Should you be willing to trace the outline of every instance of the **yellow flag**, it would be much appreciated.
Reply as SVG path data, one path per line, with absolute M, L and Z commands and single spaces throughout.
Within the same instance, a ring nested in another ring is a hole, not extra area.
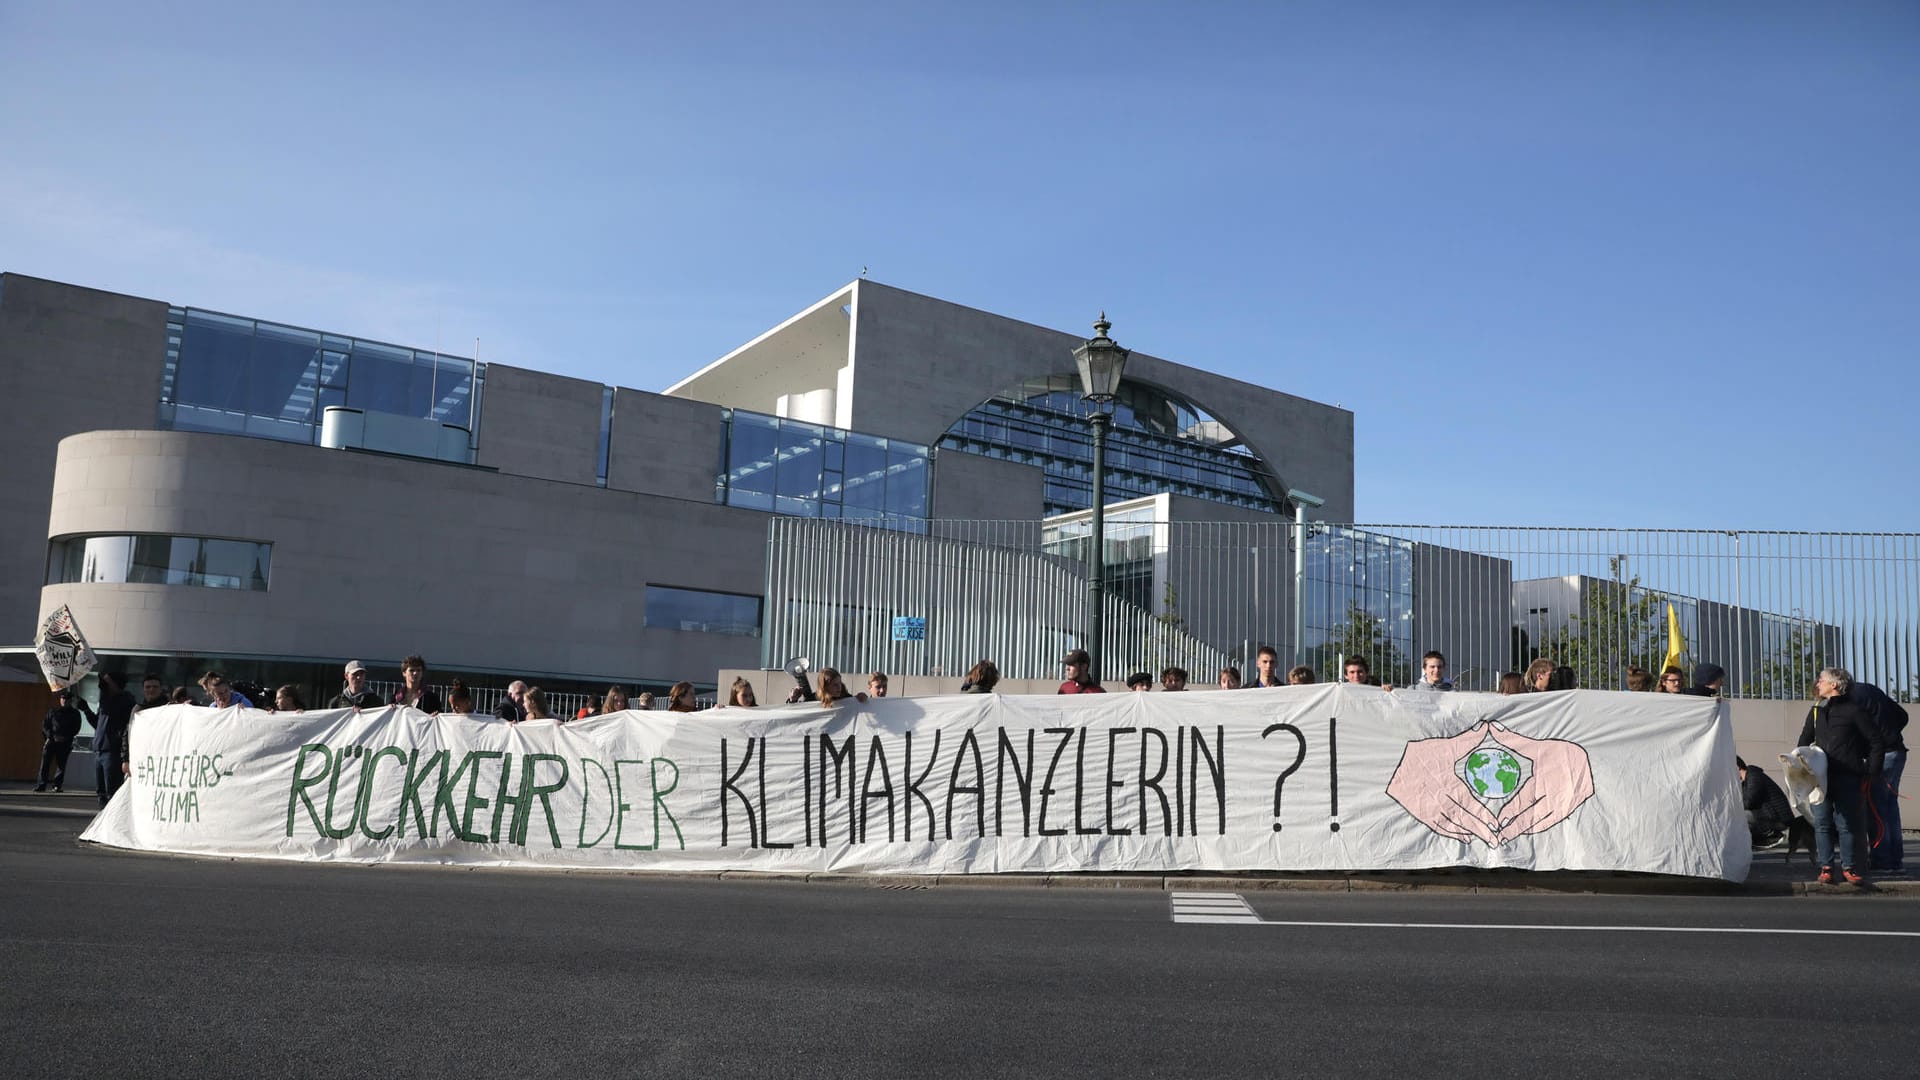
M 1685 643 L 1680 628 L 1675 607 L 1670 601 L 1668 606 L 1668 639 L 1666 655 L 1661 670 L 1668 668 L 1680 669 Z

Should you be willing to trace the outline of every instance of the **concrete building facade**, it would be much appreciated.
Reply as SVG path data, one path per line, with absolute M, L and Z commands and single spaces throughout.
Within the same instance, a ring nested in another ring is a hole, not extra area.
M 30 645 L 40 617 L 64 603 L 109 666 L 182 683 L 209 666 L 242 680 L 303 685 L 311 701 L 331 695 L 347 658 L 389 670 L 410 653 L 484 688 L 523 676 L 585 692 L 612 683 L 657 689 L 682 678 L 709 687 L 720 670 L 759 667 L 769 519 L 778 512 L 870 518 L 887 528 L 925 531 L 933 518 L 1039 521 L 1048 503 L 1048 468 L 1034 460 L 941 447 L 944 436 L 999 389 L 1072 374 L 1074 336 L 859 280 L 663 393 L 600 384 L 509 364 L 472 361 L 10 274 L 0 275 L 0 388 L 18 417 L 0 436 L 9 471 L 0 488 L 0 548 L 8 568 L 0 594 L 0 671 L 20 685 L 39 681 Z M 1176 418 L 1211 426 L 1196 433 L 1142 427 L 1142 439 L 1181 440 L 1255 476 L 1274 500 L 1296 486 L 1325 499 L 1328 516 L 1352 512 L 1352 414 L 1136 352 L 1127 368 L 1147 399 L 1199 403 Z M 15 728 L 37 721 L 41 704 L 9 716 Z

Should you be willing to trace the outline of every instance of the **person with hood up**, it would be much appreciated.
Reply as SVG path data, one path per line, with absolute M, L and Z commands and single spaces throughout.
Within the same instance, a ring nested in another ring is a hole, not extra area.
M 1713 697 L 1720 696 L 1725 679 L 1725 669 L 1716 664 L 1703 662 L 1695 666 L 1693 676 L 1693 685 L 1682 693 L 1692 696 Z

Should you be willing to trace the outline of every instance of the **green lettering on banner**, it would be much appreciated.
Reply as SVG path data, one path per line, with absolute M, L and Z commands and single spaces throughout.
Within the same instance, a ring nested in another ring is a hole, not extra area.
M 684 838 L 675 818 L 665 802 L 665 797 L 677 789 L 680 774 L 676 763 L 669 759 L 656 757 L 651 761 L 650 766 L 653 794 L 655 839 L 658 846 L 661 834 L 660 821 L 663 813 L 676 834 L 676 845 L 679 850 L 685 851 Z M 671 781 L 664 789 L 660 785 L 660 765 L 664 765 L 673 771 Z
M 450 827 L 457 838 L 465 840 L 478 840 L 463 832 L 460 823 L 460 811 L 455 805 L 454 794 L 467 770 L 476 766 L 471 752 L 462 759 L 449 775 L 448 765 L 452 760 L 449 752 L 442 762 L 434 799 L 434 808 L 428 836 L 436 838 L 443 810 Z
M 583 791 L 579 837 L 579 848 L 586 849 L 594 847 L 611 832 L 617 815 L 617 808 L 612 781 L 604 765 L 596 760 L 583 758 L 581 762 L 582 768 Z M 586 840 L 585 833 L 587 828 L 591 798 L 591 785 L 586 776 L 586 770 L 590 766 L 599 773 L 605 785 L 610 811 L 606 827 L 590 842 Z
M 545 817 L 552 847 L 558 849 L 563 847 L 550 802 L 551 796 L 566 787 L 570 776 L 569 766 L 564 758 L 555 754 L 535 753 L 523 757 L 520 804 L 514 819 L 512 842 L 524 846 L 527 841 L 533 804 L 536 799 Z M 550 784 L 537 783 L 537 768 L 542 761 L 554 763 L 560 766 L 560 776 Z
M 405 762 L 408 758 L 408 753 L 394 746 L 386 746 L 373 754 L 363 772 L 360 805 L 360 831 L 363 836 L 376 841 L 384 840 L 393 835 L 404 821 L 404 803 L 395 822 L 376 832 L 369 829 L 370 805 L 378 763 L 384 758 L 389 756 Z
M 346 762 L 364 748 L 349 745 L 341 749 L 334 757 L 329 776 L 329 785 L 322 829 L 323 834 L 332 839 L 346 839 L 354 830 L 353 811 L 351 805 L 348 823 L 343 827 L 334 827 L 332 822 L 339 789 L 341 775 L 345 770 Z
M 500 831 L 505 811 L 509 805 L 515 807 L 515 819 L 523 817 L 521 792 L 517 791 L 509 795 L 513 770 L 514 757 L 508 753 L 502 757 L 502 766 L 493 806 L 494 810 L 488 837 L 490 843 L 500 843 Z M 526 786 L 530 778 L 530 772 L 522 768 L 522 787 Z M 515 826 L 514 819 L 507 819 L 510 843 Z
M 408 753 L 408 771 L 403 783 L 399 813 L 396 821 L 398 837 L 404 838 L 406 834 L 406 810 L 411 806 L 415 822 L 416 836 L 423 838 L 429 836 L 429 827 L 420 801 L 421 787 L 429 778 L 431 771 L 438 765 L 444 777 L 448 751 L 442 750 L 430 755 L 422 767 L 419 762 L 419 751 L 417 747 Z M 436 806 L 435 820 L 437 829 L 438 814 Z
M 294 836 L 294 825 L 297 807 L 304 804 L 317 834 L 325 832 L 318 811 L 306 790 L 324 781 L 331 771 L 333 753 L 323 744 L 306 744 L 299 749 L 290 788 L 287 815 L 286 837 Z M 310 756 L 318 756 L 322 761 L 320 773 L 310 777 L 305 775 L 303 771 Z
M 477 795 L 481 771 L 480 762 L 488 760 L 504 759 L 506 755 L 500 751 L 470 751 L 462 766 L 464 770 L 469 762 L 473 766 L 469 780 L 463 815 L 455 833 L 460 839 L 476 843 L 488 840 L 487 834 L 475 832 L 472 827 L 472 820 L 475 810 L 484 808 L 490 805 L 488 800 Z
M 624 777 L 622 766 L 629 764 L 651 764 L 646 761 L 635 759 L 616 759 L 613 763 L 614 767 L 615 797 L 615 848 L 619 850 L 655 850 L 656 844 L 640 844 L 630 845 L 623 842 L 625 814 L 631 809 L 631 805 L 624 801 Z M 658 838 L 656 814 L 656 826 L 655 837 L 656 843 Z

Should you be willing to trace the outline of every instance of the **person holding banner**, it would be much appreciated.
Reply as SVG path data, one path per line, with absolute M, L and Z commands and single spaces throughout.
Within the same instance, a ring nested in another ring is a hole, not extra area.
M 34 792 L 45 792 L 51 783 L 53 792 L 62 792 L 66 768 L 74 739 L 78 734 L 82 725 L 81 712 L 72 705 L 73 693 L 70 688 L 62 688 L 56 692 L 56 702 L 47 712 L 43 720 L 43 752 Z
M 131 694 L 124 689 L 121 676 L 110 672 L 104 672 L 99 676 L 100 704 L 98 715 L 94 719 L 96 730 L 94 741 L 98 803 L 104 808 L 130 773 L 128 758 L 128 730 L 136 704 Z
M 347 663 L 344 668 L 344 684 L 342 693 L 334 697 L 328 704 L 329 709 L 351 708 L 358 709 L 378 709 L 382 704 L 378 694 L 369 688 L 369 676 L 365 665 L 356 659 Z
M 427 669 L 423 658 L 418 655 L 409 655 L 403 659 L 401 667 L 402 685 L 393 695 L 389 704 L 410 707 L 427 714 L 438 715 L 443 709 L 443 704 L 437 692 L 427 685 Z

